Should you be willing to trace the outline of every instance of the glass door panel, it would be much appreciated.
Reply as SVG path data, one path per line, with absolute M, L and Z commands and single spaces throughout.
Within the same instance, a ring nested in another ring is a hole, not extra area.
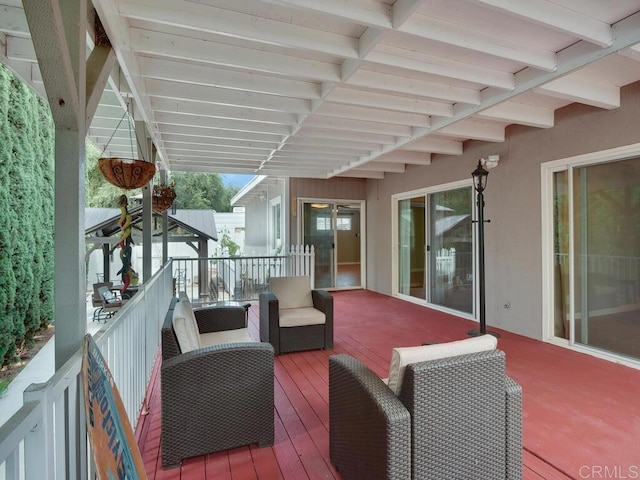
M 453 309 L 461 312 L 472 313 L 474 293 L 473 272 L 472 191 L 470 187 L 465 187 L 436 193 L 429 195 L 429 226 L 430 238 L 429 253 L 430 303 Z
M 426 300 L 426 277 L 425 262 L 426 240 L 425 208 L 426 196 L 412 198 L 398 201 L 398 275 L 398 293 Z
M 314 246 L 315 254 L 315 288 L 329 288 L 335 286 L 335 275 L 334 252 L 335 244 L 332 211 L 332 205 L 327 203 L 303 203 L 304 218 L 303 237 L 304 244 Z
M 574 168 L 572 176 L 573 187 L 572 210 L 573 214 L 574 286 L 574 342 L 625 355 L 640 358 L 640 324 L 637 320 L 640 309 L 640 158 L 634 158 L 610 163 Z

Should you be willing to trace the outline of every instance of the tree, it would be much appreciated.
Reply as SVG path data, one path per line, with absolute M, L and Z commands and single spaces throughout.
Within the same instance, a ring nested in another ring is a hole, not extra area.
M 53 274 L 54 160 L 54 130 L 52 118 L 47 104 L 6 68 L 0 65 L 0 206 L 0 221 L 2 225 L 0 232 L 0 336 L 0 362 L 3 366 L 16 356 L 19 348 L 32 342 L 34 335 L 43 327 L 51 323 L 54 316 L 53 293 Z
M 176 184 L 176 192 L 177 196 L 175 202 L 176 208 L 185 209 L 212 209 L 218 212 L 227 212 L 231 211 L 230 201 L 240 188 L 236 187 L 225 187 L 219 174 L 211 173 L 213 174 L 190 172 L 181 172 L 173 174 L 172 179 Z

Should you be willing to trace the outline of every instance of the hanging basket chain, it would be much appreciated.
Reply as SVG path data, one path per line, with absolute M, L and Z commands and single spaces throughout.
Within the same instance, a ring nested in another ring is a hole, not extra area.
M 129 133 L 130 140 L 131 156 L 132 159 L 137 157 L 134 151 L 134 146 L 132 132 L 132 121 L 130 111 L 129 113 L 128 105 L 124 112 L 116 127 L 110 137 L 103 150 L 101 154 L 103 156 L 111 142 L 116 133 L 119 129 L 121 124 L 125 117 L 127 117 Z M 138 150 L 142 156 L 142 160 L 146 162 L 144 152 L 138 138 L 137 132 L 135 132 L 137 147 L 138 145 Z

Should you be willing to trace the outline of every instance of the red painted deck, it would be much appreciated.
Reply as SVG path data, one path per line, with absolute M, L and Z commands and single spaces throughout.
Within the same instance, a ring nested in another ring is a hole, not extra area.
M 335 293 L 335 348 L 331 351 L 314 351 L 281 355 L 275 361 L 275 445 L 270 448 L 244 447 L 188 460 L 179 468 L 162 471 L 160 457 L 160 412 L 159 377 L 155 376 L 149 391 L 149 414 L 138 423 L 137 437 L 150 479 L 165 480 L 225 479 L 242 480 L 254 479 L 265 480 L 341 479 L 328 459 L 328 356 L 337 353 L 347 353 L 360 359 L 381 376 L 387 376 L 392 347 L 416 345 L 430 341 L 449 341 L 468 337 L 466 332 L 477 325 L 469 321 L 376 293 L 358 290 Z M 524 394 L 524 479 L 617 479 L 640 478 L 640 371 L 492 328 L 502 334 L 498 347 L 506 352 L 509 375 L 522 385 Z M 250 308 L 250 325 L 254 338 L 258 338 L 258 307 Z

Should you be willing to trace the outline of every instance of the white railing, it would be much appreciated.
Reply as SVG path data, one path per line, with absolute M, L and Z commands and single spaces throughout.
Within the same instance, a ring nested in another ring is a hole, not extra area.
M 245 301 L 258 299 L 260 293 L 268 290 L 269 278 L 291 275 L 296 276 L 309 275 L 313 286 L 315 271 L 315 252 L 313 246 L 293 245 L 290 249 L 289 254 L 277 256 L 247 256 L 196 258 L 173 258 L 173 272 L 176 291 L 185 292 L 194 303 L 209 303 L 232 300 L 240 300 Z
M 294 276 L 310 276 L 312 289 L 314 288 L 315 270 L 315 249 L 313 245 L 291 245 L 289 254 L 290 264 L 289 275 Z
M 446 283 L 449 287 L 452 286 L 454 277 L 456 272 L 456 249 L 452 247 L 451 249 L 443 248 L 436 252 L 436 276 L 441 279 L 447 279 L 442 283 Z
M 27 480 L 90 479 L 96 476 L 90 460 L 91 451 L 87 441 L 81 378 L 82 347 L 46 382 L 29 386 L 24 393 L 24 404 L 0 429 L 0 477 L 9 480 Z M 133 428 L 136 424 L 143 405 L 147 388 L 160 343 L 160 329 L 172 296 L 172 270 L 170 262 L 140 288 L 138 292 L 94 337 L 111 371 Z

